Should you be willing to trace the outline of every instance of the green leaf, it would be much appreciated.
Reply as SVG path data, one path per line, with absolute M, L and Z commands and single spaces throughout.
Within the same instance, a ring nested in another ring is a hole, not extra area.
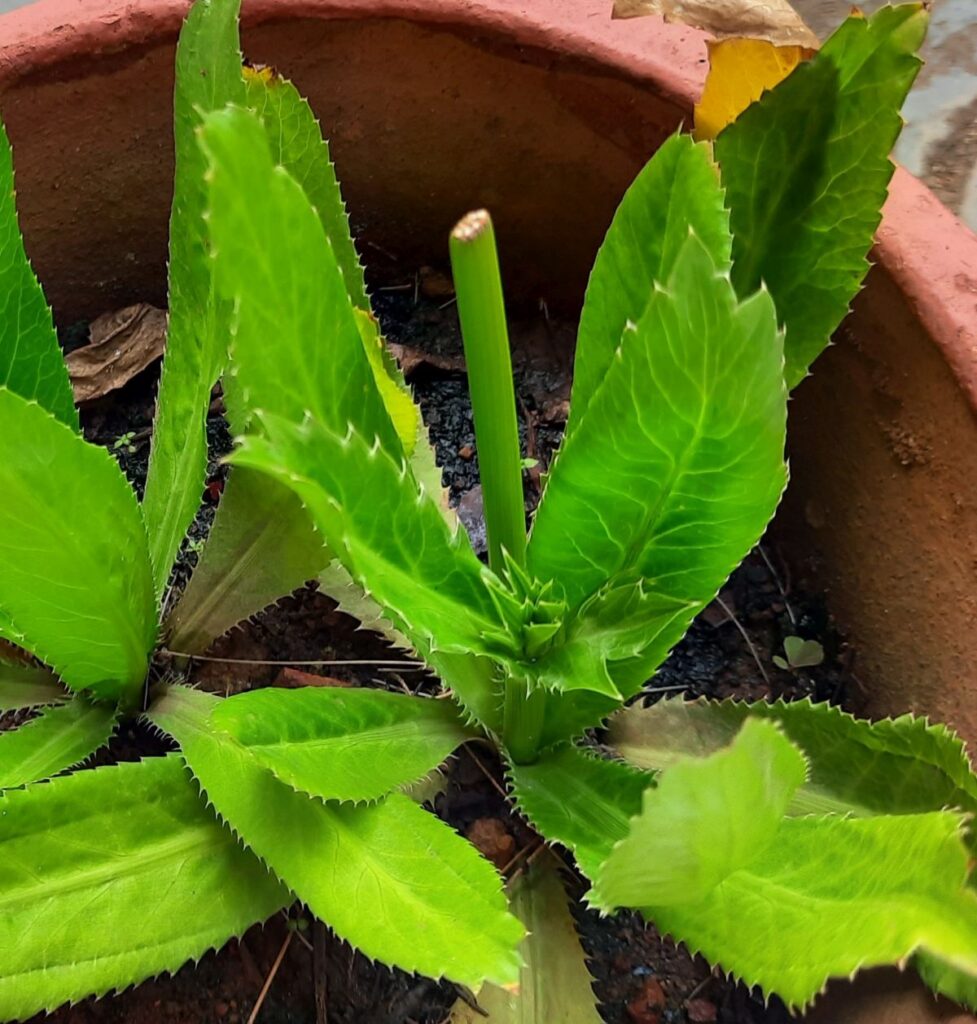
M 156 592 L 162 594 L 181 543 L 199 507 L 207 463 L 206 423 L 212 390 L 226 363 L 231 308 L 214 294 L 204 213 L 206 208 L 205 159 L 196 135 L 206 113 L 245 100 L 238 27 L 239 0 L 197 0 L 184 26 L 177 51 L 174 126 L 176 161 L 173 204 L 170 221 L 169 285 L 169 327 L 154 427 L 144 505 L 151 546 Z
M 67 699 L 67 695 L 58 683 L 57 678 L 49 669 L 39 666 L 7 661 L 0 659 L 0 712 L 25 709 L 60 703 Z M 11 627 L 4 628 L 0 625 L 0 633 L 13 631 Z
M 798 668 L 813 667 L 821 664 L 824 660 L 824 648 L 817 640 L 806 640 L 797 636 L 786 636 L 783 645 L 787 664 L 791 668 Z
M 595 884 L 594 900 L 604 907 L 653 905 L 657 907 L 699 902 L 731 875 L 749 866 L 773 841 L 795 791 L 805 782 L 806 763 L 802 754 L 773 723 L 748 718 L 732 743 L 707 757 L 680 759 L 659 779 L 657 787 L 645 790 L 642 813 L 632 822 L 628 836 L 618 843 L 605 861 Z
M 829 977 L 845 977 L 872 966 L 903 963 L 911 953 L 922 949 L 972 978 L 977 978 L 977 897 L 965 884 L 968 857 L 961 839 L 962 819 L 944 812 L 884 818 L 848 819 L 835 817 L 786 819 L 775 839 L 768 857 L 726 879 L 709 898 L 697 904 L 644 909 L 657 926 L 749 983 L 779 995 L 791 1006 L 803 1006 L 819 992 Z M 647 856 L 658 855 L 653 846 Z
M 396 630 L 384 616 L 383 609 L 357 584 L 339 561 L 334 559 L 317 577 L 319 588 L 336 602 L 339 610 L 357 620 L 362 628 L 379 633 L 394 646 L 403 649 L 410 649 L 410 643 L 401 633 Z
M 476 559 L 464 530 L 452 530 L 443 517 L 435 500 L 422 493 L 405 463 L 395 461 L 382 447 L 368 445 L 361 435 L 351 432 L 339 437 L 312 420 L 298 426 L 265 414 L 261 419 L 266 437 L 248 437 L 229 461 L 268 473 L 297 491 L 326 541 L 355 581 L 383 610 L 385 616 L 436 669 L 475 715 L 484 703 L 498 704 L 491 691 L 481 688 L 481 671 L 468 663 L 473 655 L 505 650 L 507 638 L 489 583 L 489 571 Z
M 266 67 L 258 70 L 245 67 L 244 71 L 247 105 L 260 119 L 264 127 L 275 163 L 283 166 L 302 188 L 318 215 L 344 280 L 347 293 L 353 305 L 367 313 L 370 309 L 362 267 L 352 239 L 346 210 L 327 142 L 323 138 L 319 124 L 307 102 L 290 82 Z
M 172 646 L 182 651 L 199 652 L 245 617 L 251 616 L 326 569 L 331 558 L 296 496 L 266 476 L 253 474 L 242 468 L 232 473 L 199 564 L 170 621 Z M 267 69 L 243 69 L 248 106 L 261 120 L 273 163 L 284 167 L 301 187 L 314 208 L 340 270 L 348 295 L 356 307 L 356 321 L 373 375 L 406 452 L 411 453 L 420 438 L 420 414 L 397 366 L 385 349 L 369 310 L 360 262 L 354 248 L 336 176 L 314 114 L 292 85 Z M 225 379 L 225 397 L 232 429 L 243 434 L 247 420 L 236 376 Z M 312 334 L 301 339 L 310 347 L 310 359 L 321 340 Z
M 731 242 L 718 171 L 708 145 L 694 143 L 689 135 L 677 133 L 667 140 L 635 179 L 619 205 L 593 266 L 580 319 L 574 365 L 572 397 L 566 433 L 568 437 L 576 430 L 611 365 L 628 323 L 638 323 L 652 296 L 653 283 L 666 283 L 691 229 L 702 240 L 719 270 L 729 269 Z
M 52 320 L 51 311 L 27 257 L 20 232 L 15 204 L 14 177 L 11 147 L 4 127 L 0 123 L 0 384 L 28 400 L 35 400 L 59 420 L 77 432 L 78 418 L 69 378 Z
M 468 843 L 401 793 L 365 806 L 325 803 L 295 791 L 259 766 L 248 750 L 210 721 L 218 698 L 174 686 L 149 710 L 150 719 L 179 742 L 188 763 L 213 805 L 259 857 L 335 932 L 371 958 L 436 977 L 445 976 L 476 989 L 487 979 L 505 985 L 517 979 L 519 962 L 516 947 L 522 936 L 521 926 L 507 911 L 498 876 Z
M 0 1019 L 22 1019 L 91 994 L 102 995 L 177 968 L 264 919 L 289 902 L 291 897 L 206 809 L 180 759 L 172 756 L 77 773 L 26 789 L 10 791 L 0 797 L 0 946 L 4 951 L 0 972 Z
M 927 15 L 920 3 L 885 6 L 869 18 L 849 18 L 812 59 L 752 105 L 716 139 L 715 152 L 722 171 L 733 234 L 733 280 L 740 295 L 748 295 L 763 281 L 775 300 L 780 320 L 786 327 L 786 379 L 791 388 L 799 382 L 843 318 L 869 267 L 867 259 L 893 168 L 889 155 L 902 126 L 899 110 L 921 64 L 916 54 L 926 31 Z
M 575 746 L 567 744 L 545 753 L 532 765 L 509 764 L 508 773 L 516 806 L 548 840 L 559 843 L 572 851 L 583 873 L 593 879 L 615 843 L 628 837 L 631 819 L 641 812 L 643 792 L 652 783 L 649 776 L 621 762 L 599 758 Z
M 251 755 L 255 762 L 295 789 L 329 800 L 360 801 L 376 800 L 394 790 L 418 782 L 440 765 L 469 736 L 451 702 L 373 690 L 308 687 L 294 690 L 264 689 L 242 694 L 217 704 L 211 718 L 215 728 L 227 732 Z
M 977 1010 L 977 977 L 956 968 L 949 963 L 927 951 L 919 953 L 913 958 L 913 963 L 923 981 L 931 990 L 964 1006 L 973 1011 Z
M 93 704 L 80 697 L 75 697 L 72 701 L 43 711 L 35 718 L 15 730 L 0 733 L 0 790 L 12 788 L 48 778 L 79 764 L 108 742 L 115 729 L 119 713 L 111 706 Z
M 490 575 L 474 556 L 466 535 L 445 517 L 439 495 L 416 479 L 403 460 L 401 446 L 379 392 L 340 273 L 314 209 L 286 171 L 273 165 L 260 125 L 245 112 L 229 110 L 210 117 L 202 138 L 212 160 L 210 222 L 217 247 L 216 266 L 224 287 L 237 298 L 233 366 L 250 407 L 263 412 L 258 421 L 262 436 L 249 436 L 230 462 L 261 470 L 297 492 L 328 545 L 358 587 L 381 607 L 384 616 L 428 658 L 474 715 L 496 713 L 500 702 L 478 686 L 486 672 L 467 657 L 484 649 L 483 636 L 499 636 L 499 614 L 486 582 Z M 323 348 L 316 338 L 328 339 L 330 358 L 322 358 Z M 265 343 L 270 331 L 277 339 L 274 351 Z
M 0 606 L 14 625 L 6 629 L 7 636 L 55 669 L 66 686 L 107 699 L 132 698 L 143 682 L 156 633 L 156 614 L 146 534 L 136 498 L 109 452 L 86 442 L 42 408 L 5 389 L 0 389 L 0 573 Z
M 239 622 L 259 612 L 314 577 L 328 566 L 330 557 L 299 499 L 291 490 L 265 475 L 238 466 L 228 477 L 211 530 L 189 584 L 167 620 L 168 644 L 177 652 L 200 653 Z
M 629 325 L 613 361 L 577 430 L 568 438 L 553 469 L 536 516 L 528 551 L 529 568 L 537 578 L 559 580 L 579 621 L 566 624 L 569 636 L 596 620 L 603 631 L 600 642 L 608 674 L 625 698 L 666 658 L 697 610 L 712 598 L 731 571 L 756 543 L 777 506 L 787 476 L 783 458 L 786 418 L 781 342 L 771 298 L 762 291 L 740 305 L 728 280 L 698 238 L 687 238 L 665 289 L 658 285 L 637 325 Z M 562 695 L 549 718 L 552 726 L 579 727 L 581 716 L 575 695 Z M 604 601 L 634 603 L 615 636 L 617 616 L 604 607 Z M 665 612 L 650 614 L 647 634 L 642 635 L 643 608 L 658 604 Z
M 678 697 L 646 707 L 632 706 L 610 720 L 609 742 L 629 761 L 647 770 L 662 770 L 688 756 L 704 757 L 726 746 L 748 718 L 776 721 L 809 759 L 809 779 L 792 800 L 792 814 L 830 811 L 858 815 L 921 813 L 952 806 L 977 812 L 977 783 L 962 741 L 945 727 L 908 715 L 873 723 L 857 719 L 835 706 L 806 700 L 790 702 L 686 701 Z
M 545 856 L 516 879 L 510 887 L 512 909 L 528 931 L 520 949 L 525 962 L 516 989 L 506 990 L 490 984 L 483 986 L 477 997 L 481 1014 L 460 998 L 454 1007 L 448 1024 L 482 1024 L 486 1019 L 492 1024 L 601 1024 L 585 958 L 567 902 L 567 896 L 559 875 L 558 862 L 552 856 Z
M 375 436 L 389 453 L 400 454 L 402 448 L 376 385 L 339 266 L 317 214 L 299 185 L 284 168 L 275 164 L 261 122 L 244 110 L 229 108 L 208 116 L 200 140 L 209 159 L 209 224 L 214 247 L 214 272 L 223 294 L 234 303 L 231 375 L 249 409 L 273 413 L 300 424 L 308 413 L 341 436 L 350 428 L 362 433 L 372 445 Z
M 625 580 L 601 588 L 567 618 L 561 639 L 535 660 L 533 666 L 534 678 L 549 689 L 567 692 L 579 688 L 601 693 L 575 692 L 570 701 L 555 696 L 553 713 L 547 715 L 544 725 L 543 746 L 559 742 L 591 725 L 619 707 L 622 693 L 632 694 L 649 678 L 650 671 L 647 652 L 649 648 L 667 651 L 683 633 L 699 608 L 698 604 L 656 591 L 643 580 L 633 582 Z
M 864 967 L 901 962 L 920 948 L 973 976 L 977 976 L 977 895 L 967 887 L 968 855 L 963 839 L 964 818 L 951 812 L 858 818 L 833 815 L 790 817 L 785 812 L 804 779 L 806 760 L 775 723 L 750 717 L 730 745 L 702 759 L 679 758 L 644 795 L 642 813 L 632 821 L 630 835 L 614 848 L 599 874 L 591 898 L 604 909 L 625 905 L 640 908 L 659 928 L 749 984 L 778 995 L 790 1006 L 804 1006 L 832 976 L 848 976 Z

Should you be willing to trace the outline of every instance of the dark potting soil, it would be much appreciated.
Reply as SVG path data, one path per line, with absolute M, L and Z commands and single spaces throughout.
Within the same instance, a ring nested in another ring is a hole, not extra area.
M 103 1001 L 88 1000 L 43 1019 L 62 1024 L 194 1024 L 224 1020 L 231 1024 L 247 1021 L 284 948 L 257 1020 L 265 1024 L 439 1024 L 447 1019 L 455 988 L 374 965 L 297 907 L 175 973 Z M 774 547 L 765 545 L 749 556 L 647 686 L 647 700 L 680 694 L 751 699 L 810 697 L 845 702 L 852 655 L 836 630 L 821 597 L 794 586 L 787 567 Z M 769 1005 L 718 975 L 631 913 L 604 920 L 583 906 L 584 885 L 567 860 L 568 887 L 577 900 L 573 908 L 607 1024 L 784 1024 L 792 1018 L 775 1000 Z M 415 366 L 410 378 L 443 469 L 445 485 L 478 546 L 484 547 L 477 455 L 455 311 L 440 282 L 437 294 L 426 294 L 424 274 L 418 281 L 376 292 L 375 303 L 387 338 L 407 348 L 402 356 Z M 190 675 L 196 684 L 223 695 L 269 685 L 297 686 L 311 681 L 288 662 L 399 658 L 377 635 L 362 631 L 310 585 L 215 642 L 208 655 L 215 660 L 193 662 Z M 524 455 L 539 462 L 526 472 L 527 512 L 536 505 L 540 479 L 561 438 L 569 394 L 572 325 L 550 321 L 543 309 L 532 321 L 514 324 L 515 371 Z M 501 766 L 487 748 L 468 746 L 450 762 L 432 809 L 475 843 L 499 866 L 516 870 L 538 848 L 539 838 L 504 802 Z M 111 450 L 140 494 L 145 480 L 155 389 L 154 370 L 82 412 L 85 436 Z M 217 402 L 208 421 L 211 458 L 202 506 L 170 583 L 176 593 L 185 585 L 218 503 L 225 474 L 219 460 L 231 445 Z M 413 692 L 436 689 L 435 681 L 408 663 L 404 667 L 336 666 L 307 669 L 332 685 L 369 685 Z M 162 753 L 168 744 L 138 724 L 127 725 L 95 763 Z M 788 635 L 820 641 L 826 657 L 820 666 L 792 671 L 774 665 Z

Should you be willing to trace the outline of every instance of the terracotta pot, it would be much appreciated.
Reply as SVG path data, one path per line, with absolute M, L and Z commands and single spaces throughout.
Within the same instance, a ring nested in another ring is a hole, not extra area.
M 490 205 L 497 219 L 509 296 L 571 310 L 579 304 L 587 269 L 620 194 L 656 146 L 689 116 L 707 66 L 703 34 L 654 21 L 611 22 L 605 0 L 244 0 L 245 46 L 252 60 L 278 65 L 307 93 L 327 129 L 360 240 L 413 266 L 443 259 L 447 231 L 459 214 L 477 205 Z M 877 712 L 926 711 L 977 741 L 977 706 L 969 680 L 977 660 L 977 431 L 973 420 L 977 389 L 977 240 L 914 179 L 896 174 L 870 281 L 838 339 L 791 403 L 792 484 L 779 526 L 797 560 L 812 566 L 858 651 L 858 673 Z M 41 0 L 0 19 L 0 104 L 15 146 L 20 202 L 28 248 L 62 323 L 142 300 L 162 300 L 171 166 L 172 49 L 188 0 Z M 823 1020 L 909 1023 L 946 1020 L 949 1010 L 887 984 L 882 993 L 854 996 L 848 986 Z

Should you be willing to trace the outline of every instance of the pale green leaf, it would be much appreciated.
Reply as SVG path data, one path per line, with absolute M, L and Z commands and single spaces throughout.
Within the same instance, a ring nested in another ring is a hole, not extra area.
M 169 645 L 178 652 L 200 653 L 239 622 L 259 612 L 314 577 L 328 566 L 330 557 L 300 501 L 290 489 L 266 475 L 237 466 L 227 480 L 208 539 L 190 581 L 166 623 Z
M 585 958 L 567 902 L 567 896 L 560 878 L 558 863 L 554 857 L 544 855 L 510 885 L 511 907 L 528 932 L 521 946 L 524 962 L 517 989 L 505 990 L 489 983 L 476 996 L 481 1014 L 460 998 L 451 1012 L 450 1024 L 531 1024 L 601 1024 Z
M 798 815 L 829 811 L 858 816 L 911 814 L 956 807 L 972 812 L 977 811 L 977 784 L 963 742 L 947 728 L 910 715 L 874 722 L 856 719 L 836 706 L 803 701 L 764 703 L 685 701 L 679 697 L 644 708 L 633 706 L 612 718 L 609 728 L 609 741 L 629 760 L 645 769 L 662 770 L 686 756 L 705 756 L 727 745 L 748 716 L 776 721 L 809 758 L 809 779 L 793 796 L 788 813 Z M 977 980 L 930 953 L 920 953 L 915 961 L 927 985 L 950 997 L 977 1009 Z
M 762 291 L 740 305 L 729 281 L 697 237 L 687 238 L 665 289 L 658 285 L 637 325 L 629 325 L 587 413 L 560 453 L 537 511 L 528 550 L 529 569 L 537 578 L 559 580 L 576 615 L 567 622 L 567 635 L 600 624 L 600 644 L 609 677 L 625 697 L 631 695 L 665 658 L 698 610 L 712 598 L 732 570 L 757 541 L 777 506 L 787 475 L 783 457 L 786 411 L 782 350 L 771 297 Z M 582 709 L 607 714 L 611 707 L 592 708 L 592 696 L 562 695 L 549 721 L 579 729 Z M 605 614 L 603 595 L 614 602 L 659 605 L 665 614 L 648 615 L 648 633 L 642 638 L 641 615 Z
M 678 758 L 644 794 L 642 813 L 632 821 L 630 835 L 615 846 L 600 871 L 591 898 L 604 909 L 625 905 L 641 909 L 658 928 L 746 982 L 778 995 L 791 1006 L 805 1006 L 832 976 L 849 976 L 863 967 L 902 962 L 917 950 L 927 950 L 959 970 L 977 977 L 977 896 L 967 887 L 968 855 L 963 839 L 964 818 L 951 812 L 858 818 L 836 815 L 792 817 L 786 811 L 804 780 L 806 759 L 774 722 L 749 717 L 730 744 L 703 758 Z
M 207 463 L 206 421 L 213 387 L 226 364 L 230 307 L 214 294 L 204 213 L 206 208 L 206 160 L 195 135 L 206 113 L 245 100 L 238 29 L 239 0 L 197 0 L 190 12 L 177 48 L 174 123 L 176 162 L 170 229 L 168 334 L 156 412 L 144 504 L 151 545 L 156 592 L 162 595 L 174 560 L 200 503 Z
M 0 790 L 12 788 L 48 778 L 81 763 L 109 741 L 115 729 L 118 713 L 112 706 L 91 703 L 80 696 L 67 703 L 43 710 L 38 716 L 13 731 L 0 732 Z
M 52 320 L 51 311 L 27 257 L 20 232 L 15 204 L 14 175 L 11 148 L 4 126 L 0 123 L 0 387 L 6 387 L 27 399 L 36 401 L 59 420 L 77 431 L 78 417 L 69 378 Z
M 49 669 L 39 666 L 7 661 L 0 659 L 0 712 L 38 707 L 60 703 L 67 699 L 67 694 L 58 683 L 57 678 Z M 8 626 L 6 630 L 0 625 L 0 634 L 13 631 Z
M 952 807 L 977 812 L 977 783 L 963 744 L 948 728 L 908 715 L 873 723 L 857 719 L 836 706 L 804 700 L 791 702 L 686 701 L 678 697 L 643 708 L 636 705 L 621 712 L 610 721 L 609 741 L 627 760 L 647 770 L 662 770 L 688 756 L 705 757 L 728 745 L 747 718 L 776 721 L 806 756 L 810 765 L 809 779 L 792 800 L 791 813 L 832 812 L 859 815 L 918 813 Z
M 575 746 L 567 744 L 542 754 L 535 763 L 525 765 L 509 764 L 508 773 L 516 806 L 549 841 L 560 843 L 571 851 L 584 874 L 593 879 L 614 845 L 628 836 L 631 819 L 640 813 L 643 793 L 651 783 L 651 777 L 621 762 L 602 759 Z
M 379 633 L 394 646 L 403 649 L 410 649 L 410 643 L 384 616 L 383 609 L 353 580 L 348 572 L 339 561 L 334 559 L 317 577 L 319 588 L 336 602 L 338 609 L 358 621 L 361 627 Z
M 824 648 L 817 640 L 806 640 L 797 636 L 786 636 L 783 644 L 787 662 L 791 668 L 798 668 L 813 667 L 821 664 L 824 660 Z
M 694 143 L 688 134 L 677 133 L 666 141 L 636 178 L 621 201 L 594 263 L 580 319 L 574 364 L 572 397 L 566 435 L 574 433 L 611 365 L 628 322 L 638 323 L 652 296 L 653 283 L 666 284 L 690 230 L 699 235 L 719 269 L 729 269 L 731 240 L 718 172 L 708 145 Z
M 293 690 L 263 689 L 235 696 L 217 705 L 212 715 L 213 726 L 230 734 L 251 755 L 255 762 L 295 789 L 329 800 L 370 801 L 419 781 L 440 765 L 469 736 L 450 701 L 429 699 L 375 690 L 308 687 Z
M 740 295 L 748 295 L 763 281 L 773 295 L 781 322 L 786 325 L 786 379 L 791 388 L 801 380 L 846 313 L 870 266 L 867 259 L 893 167 L 888 157 L 902 126 L 899 110 L 921 64 L 916 54 L 925 34 L 927 16 L 920 3 L 884 6 L 869 18 L 849 18 L 812 59 L 740 115 L 715 141 L 733 232 L 733 280 Z
M 231 832 L 218 823 L 204 805 L 181 759 L 173 756 L 78 773 L 0 796 L 0 947 L 4 952 L 0 972 L 0 1020 L 22 1019 L 91 994 L 101 995 L 180 967 L 274 913 L 292 898 L 255 857 L 241 849 Z
M 594 900 L 604 907 L 653 905 L 657 907 L 701 901 L 732 874 L 749 866 L 773 841 L 793 795 L 806 779 L 806 763 L 802 754 L 773 723 L 748 718 L 731 744 L 704 758 L 686 758 L 676 762 L 644 795 L 642 813 L 633 820 L 628 836 L 615 846 L 599 873 L 594 892 Z
M 156 614 L 146 533 L 136 498 L 109 452 L 86 442 L 42 408 L 5 389 L 0 389 L 0 598 L 0 605 L 12 623 L 10 638 L 55 669 L 65 685 L 107 699 L 132 698 L 143 682 L 156 635 Z
M 516 950 L 523 928 L 508 912 L 498 876 L 464 839 L 402 794 L 394 794 L 377 803 L 359 806 L 321 802 L 296 791 L 259 766 L 245 748 L 210 721 L 219 698 L 174 686 L 149 711 L 151 720 L 180 743 L 184 756 L 215 809 L 291 889 L 336 933 L 373 959 L 437 977 L 444 976 L 477 989 L 486 979 L 506 985 L 517 979 L 519 960 Z

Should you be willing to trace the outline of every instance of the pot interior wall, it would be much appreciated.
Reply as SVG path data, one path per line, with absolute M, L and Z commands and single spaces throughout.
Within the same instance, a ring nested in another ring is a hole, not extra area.
M 397 258 L 397 269 L 446 260 L 448 231 L 462 214 L 481 205 L 493 209 L 511 298 L 571 308 L 579 304 L 591 260 L 618 199 L 640 166 L 682 119 L 678 108 L 596 68 L 555 62 L 540 51 L 504 52 L 495 44 L 399 20 L 335 21 L 300 19 L 246 31 L 243 44 L 249 59 L 279 68 L 310 98 L 332 147 L 358 238 L 374 263 L 384 264 L 384 252 Z M 1 107 L 15 148 L 21 211 L 30 252 L 60 321 L 90 316 L 140 296 L 162 301 L 172 165 L 171 122 L 173 43 L 158 48 L 49 69 L 6 90 Z
M 356 230 L 373 263 L 399 271 L 444 260 L 447 230 L 464 210 L 486 204 L 496 217 L 508 292 L 513 302 L 545 302 L 568 311 L 579 304 L 589 265 L 619 197 L 645 159 L 686 116 L 652 84 L 629 81 L 589 63 L 395 20 L 333 21 L 299 20 L 255 27 L 244 38 L 250 58 L 279 67 L 309 96 L 330 138 Z M 973 587 L 977 558 L 977 454 L 972 413 L 941 357 L 892 283 L 878 268 L 841 337 L 791 404 L 793 483 L 779 524 L 795 558 L 815 570 L 857 648 L 857 674 L 881 712 L 920 708 L 954 722 L 977 741 L 977 713 L 969 704 L 965 680 L 977 659 Z M 171 110 L 173 42 L 49 69 L 8 86 L 1 105 L 15 147 L 21 209 L 28 247 L 62 324 L 141 300 L 163 302 L 167 214 L 171 183 Z

